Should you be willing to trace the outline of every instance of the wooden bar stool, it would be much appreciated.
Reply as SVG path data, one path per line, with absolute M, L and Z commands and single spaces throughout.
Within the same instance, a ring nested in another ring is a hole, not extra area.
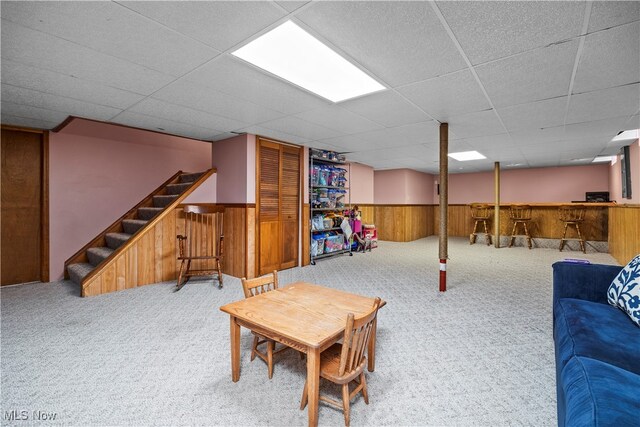
M 474 221 L 474 225 L 472 233 L 470 235 L 470 244 L 474 244 L 476 240 L 476 236 L 479 232 L 478 227 L 481 223 L 483 227 L 487 245 L 491 245 L 492 241 L 491 235 L 488 230 L 487 222 L 490 218 L 491 214 L 491 206 L 484 204 L 471 204 L 471 216 Z
M 564 222 L 564 229 L 562 238 L 561 238 L 559 250 L 562 251 L 566 241 L 569 240 L 578 240 L 580 244 L 580 247 L 583 253 L 586 253 L 584 236 L 582 236 L 579 224 L 584 221 L 584 217 L 586 210 L 585 206 L 581 205 L 566 205 L 564 206 L 560 206 L 558 212 L 560 221 Z M 567 230 L 568 226 L 574 226 L 577 233 L 577 238 L 566 238 Z
M 528 205 L 511 205 L 509 213 L 510 218 L 513 223 L 512 231 L 510 241 L 508 247 L 512 247 L 515 238 L 519 236 L 526 237 L 529 249 L 532 249 L 531 236 L 529 233 L 527 224 L 531 221 L 531 207 Z M 518 228 L 518 224 L 522 226 L 524 234 L 516 234 Z

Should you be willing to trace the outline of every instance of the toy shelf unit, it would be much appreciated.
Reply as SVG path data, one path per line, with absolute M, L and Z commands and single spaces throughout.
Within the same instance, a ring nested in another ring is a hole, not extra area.
M 343 154 L 324 150 L 310 149 L 309 183 L 310 211 L 311 225 L 310 230 L 310 264 L 315 265 L 315 260 L 347 253 L 352 256 L 351 250 L 353 239 L 351 228 L 349 224 L 350 196 L 347 178 L 350 174 L 350 167 Z

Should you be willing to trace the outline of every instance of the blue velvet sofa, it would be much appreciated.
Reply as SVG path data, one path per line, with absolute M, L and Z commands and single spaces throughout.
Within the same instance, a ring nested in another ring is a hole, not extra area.
M 640 328 L 619 308 L 609 305 L 607 301 L 607 288 L 623 267 L 606 265 L 559 262 L 553 264 L 553 329 L 555 350 L 558 426 L 640 426 Z

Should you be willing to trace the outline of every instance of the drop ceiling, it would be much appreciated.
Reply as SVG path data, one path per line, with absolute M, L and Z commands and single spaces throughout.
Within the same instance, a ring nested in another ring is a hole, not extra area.
M 610 141 L 621 130 L 640 128 L 640 2 L 537 2 L 398 2 L 316 1 L 206 2 L 2 2 L 1 77 L 1 117 L 4 124 L 53 129 L 71 115 L 212 141 L 247 132 L 298 144 L 348 153 L 347 158 L 381 169 L 408 168 L 430 173 L 438 171 L 438 123 L 449 122 L 450 151 L 481 151 L 488 159 L 466 162 L 450 161 L 451 172 L 489 171 L 497 160 L 505 167 L 538 167 L 587 164 L 596 156 L 616 154 L 623 143 Z M 290 19 L 384 84 L 388 90 L 334 104 L 256 68 L 231 55 L 232 51 Z

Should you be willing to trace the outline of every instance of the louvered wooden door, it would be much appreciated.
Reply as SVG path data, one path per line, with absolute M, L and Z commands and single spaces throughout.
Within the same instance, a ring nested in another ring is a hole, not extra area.
M 258 143 L 257 198 L 258 250 L 258 275 L 266 274 L 275 270 L 280 270 L 294 267 L 298 264 L 300 192 L 300 148 L 283 145 L 268 140 L 260 139 Z

